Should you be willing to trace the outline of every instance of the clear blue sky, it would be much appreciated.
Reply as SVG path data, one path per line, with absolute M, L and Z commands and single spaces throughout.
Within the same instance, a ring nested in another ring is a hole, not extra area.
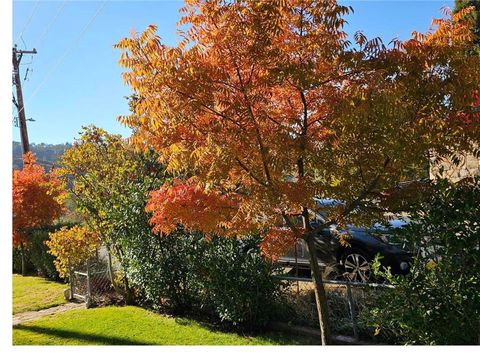
M 108 131 L 128 136 L 130 132 L 116 121 L 116 116 L 128 114 L 128 104 L 124 97 L 130 94 L 129 88 L 123 85 L 121 74 L 122 70 L 117 63 L 120 53 L 111 46 L 122 38 L 129 35 L 131 28 L 141 32 L 148 24 L 155 23 L 158 27 L 158 33 L 167 44 L 173 45 L 177 42 L 176 23 L 179 18 L 178 10 L 182 5 L 183 1 L 21 1 L 15 0 L 13 4 L 13 41 L 21 48 L 36 48 L 38 52 L 30 65 L 31 56 L 25 56 L 22 62 L 21 75 L 23 80 L 27 68 L 30 69 L 27 80 L 23 82 L 26 116 L 37 121 L 28 123 L 30 143 L 61 143 L 70 142 L 76 137 L 82 126 L 94 123 Z M 393 37 L 408 38 L 413 30 L 424 31 L 429 29 L 432 17 L 441 17 L 440 8 L 445 5 L 453 8 L 453 1 L 442 0 L 432 1 L 339 1 L 352 6 L 356 12 L 348 17 L 349 25 L 347 30 L 351 35 L 357 30 L 363 30 L 368 37 L 380 36 L 387 44 Z M 13 128 L 13 140 L 20 141 L 19 128 Z M 21 33 L 24 42 L 18 39 Z M 16 116 L 16 111 L 12 111 L 12 116 Z M 90 26 L 84 30 L 90 21 Z

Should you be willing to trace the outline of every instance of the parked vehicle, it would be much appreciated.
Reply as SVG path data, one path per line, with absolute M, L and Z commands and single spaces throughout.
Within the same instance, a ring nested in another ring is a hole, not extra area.
M 377 225 L 367 228 L 348 226 L 344 229 L 339 229 L 334 225 L 321 231 L 320 235 L 316 237 L 315 242 L 320 265 L 325 268 L 330 266 L 333 272 L 354 282 L 365 282 L 371 280 L 372 276 L 371 263 L 377 254 L 381 256 L 380 261 L 383 266 L 390 267 L 393 274 L 405 274 L 409 272 L 412 254 L 387 241 L 393 230 L 408 223 L 408 219 L 395 219 L 389 221 L 387 226 Z M 287 254 L 279 259 L 279 263 L 301 275 L 308 275 L 310 271 L 309 253 L 307 247 L 303 242 L 299 242 L 295 247 L 289 250 Z M 320 222 L 326 222 L 323 213 L 318 213 L 316 219 L 311 223 L 312 227 L 318 227 Z

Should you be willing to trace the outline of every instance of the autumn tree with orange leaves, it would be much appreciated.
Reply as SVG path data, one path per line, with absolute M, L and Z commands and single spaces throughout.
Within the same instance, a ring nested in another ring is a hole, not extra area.
M 226 236 L 241 236 L 252 231 L 264 232 L 264 252 L 273 258 L 300 239 L 308 245 L 323 344 L 330 343 L 327 303 L 314 242 L 321 241 L 320 231 L 329 225 L 380 218 L 387 208 L 379 208 L 378 195 L 409 176 L 407 169 L 424 162 L 429 150 L 443 156 L 454 150 L 468 150 L 479 137 L 479 123 L 466 125 L 461 114 L 472 111 L 472 95 L 480 85 L 480 60 L 465 56 L 466 48 L 473 37 L 468 20 L 461 21 L 470 9 L 434 21 L 435 30 L 425 34 L 416 33 L 407 41 L 394 40 L 391 47 L 384 46 L 380 39 L 369 40 L 360 32 L 356 32 L 352 44 L 343 29 L 346 15 L 352 10 L 333 1 L 296 0 L 256 1 L 189 0 L 184 7 L 179 31 L 183 40 L 174 48 L 162 43 L 153 24 L 140 34 L 122 40 L 115 46 L 122 50 L 120 64 L 128 69 L 122 77 L 133 90 L 133 114 L 120 117 L 120 121 L 134 130 L 133 140 L 139 146 L 152 146 L 169 172 L 178 178 L 152 193 L 147 209 L 152 213 L 151 222 L 156 233 L 168 234 L 180 224 L 185 228 Z M 314 197 L 339 199 L 341 203 L 329 215 L 330 220 L 316 228 L 311 227 L 312 213 L 316 208 Z
M 44 168 L 36 163 L 36 157 L 30 152 L 24 155 L 24 168 L 13 172 L 12 192 L 13 212 L 13 247 L 21 250 L 22 264 L 22 275 L 25 275 L 25 251 L 28 246 L 28 242 L 27 231 L 46 225 L 52 224 L 64 211 L 64 204 L 66 197 L 64 185 L 57 175 L 55 171 L 47 173 Z

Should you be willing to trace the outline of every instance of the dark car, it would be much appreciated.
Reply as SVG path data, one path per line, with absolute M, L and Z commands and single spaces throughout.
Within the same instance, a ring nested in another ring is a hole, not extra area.
M 377 254 L 381 256 L 380 261 L 383 266 L 390 267 L 392 274 L 408 274 L 412 257 L 410 253 L 387 241 L 393 230 L 408 224 L 406 219 L 397 219 L 388 221 L 388 226 L 376 225 L 370 228 L 364 228 L 347 225 L 345 229 L 339 230 L 335 225 L 323 230 L 315 240 L 316 247 L 320 265 L 325 266 L 333 265 L 334 272 L 352 281 L 365 282 L 370 280 L 372 276 L 371 263 Z M 309 273 L 310 266 L 309 261 L 309 254 L 306 245 L 302 242 L 279 259 L 280 263 L 288 267 L 296 268 L 295 271 L 301 274 Z M 311 223 L 312 227 L 318 227 L 318 222 L 323 220 L 321 212 L 315 221 Z

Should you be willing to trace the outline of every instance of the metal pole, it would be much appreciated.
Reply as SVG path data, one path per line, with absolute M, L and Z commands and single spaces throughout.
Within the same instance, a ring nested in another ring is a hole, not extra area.
M 359 339 L 358 330 L 356 319 L 356 314 L 354 306 L 350 283 L 347 281 L 346 287 L 347 291 L 347 297 L 352 325 L 355 340 L 356 339 L 357 341 Z

